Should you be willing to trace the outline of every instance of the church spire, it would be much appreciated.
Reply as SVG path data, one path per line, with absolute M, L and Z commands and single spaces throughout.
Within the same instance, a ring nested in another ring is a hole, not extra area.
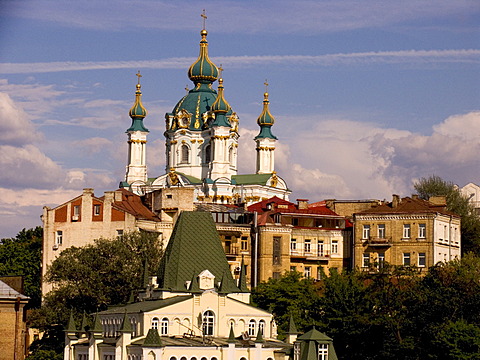
M 220 75 L 218 89 L 218 93 L 217 97 L 215 101 L 212 105 L 212 110 L 215 114 L 215 120 L 212 124 L 212 126 L 220 126 L 231 127 L 231 126 L 226 117 L 226 115 L 231 108 L 227 101 L 226 101 L 224 97 L 224 93 L 223 78 L 221 77 L 221 73 L 223 70 L 221 65 L 219 69 L 220 71 Z
M 263 106 L 263 110 L 260 116 L 258 117 L 257 122 L 260 127 L 260 133 L 255 137 L 257 154 L 256 173 L 259 174 L 274 174 L 274 155 L 275 145 L 277 138 L 276 136 L 272 134 L 271 129 L 275 121 L 275 120 L 269 109 L 269 104 L 268 83 L 266 80 L 264 84 L 266 88 L 264 95 Z
M 146 183 L 147 179 L 146 154 L 146 138 L 149 131 L 143 124 L 143 120 L 147 114 L 147 110 L 143 106 L 141 99 L 142 94 L 141 89 L 140 79 L 142 76 L 139 70 L 136 75 L 138 79 L 137 81 L 134 104 L 129 112 L 132 122 L 131 127 L 126 132 L 128 135 L 128 164 L 126 170 L 125 182 L 130 185 L 134 182 L 138 181 Z
M 201 15 L 204 21 L 203 28 L 200 33 L 202 38 L 200 42 L 200 51 L 198 59 L 190 66 L 188 73 L 189 78 L 197 85 L 198 83 L 203 84 L 210 84 L 217 80 L 218 76 L 218 69 L 214 63 L 209 59 L 208 52 L 208 42 L 206 38 L 208 34 L 207 30 L 205 28 L 205 21 L 207 17 L 205 14 L 205 10 L 204 9 Z

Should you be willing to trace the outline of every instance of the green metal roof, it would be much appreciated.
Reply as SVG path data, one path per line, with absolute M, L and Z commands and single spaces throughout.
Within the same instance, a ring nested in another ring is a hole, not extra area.
M 271 173 L 269 174 L 255 174 L 233 175 L 232 178 L 232 182 L 233 184 L 233 179 L 237 185 L 265 185 L 272 175 Z
M 150 330 L 149 328 L 147 335 L 144 340 L 143 345 L 143 346 L 150 347 L 160 347 L 162 346 L 162 342 L 157 329 L 155 329 L 151 328 Z
M 223 278 L 222 290 L 229 293 L 234 292 L 239 292 L 230 271 L 228 263 L 214 222 L 210 213 L 206 212 L 191 212 L 183 211 L 178 218 L 161 262 L 158 275 L 159 283 L 159 288 L 172 291 L 188 292 L 185 283 L 192 280 L 192 273 L 197 275 L 204 270 L 209 270 L 215 277 L 217 282 Z
M 156 300 L 148 300 L 129 304 L 120 306 L 113 307 L 107 310 L 100 312 L 100 314 L 122 314 L 126 312 L 130 314 L 133 313 L 148 312 L 168 306 L 181 302 L 185 301 L 191 298 L 191 295 L 183 295 L 181 296 L 176 296 L 171 298 Z
M 175 173 L 185 178 L 189 181 L 190 184 L 202 184 L 202 180 L 196 177 L 189 175 L 187 175 L 183 173 L 175 171 Z

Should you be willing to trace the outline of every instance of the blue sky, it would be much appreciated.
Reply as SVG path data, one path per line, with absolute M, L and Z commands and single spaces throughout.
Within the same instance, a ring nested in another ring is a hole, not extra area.
M 0 3 L 0 222 L 0 238 L 14 235 L 24 227 L 39 225 L 43 205 L 55 206 L 79 194 L 84 187 L 94 187 L 96 196 L 115 188 L 124 177 L 127 147 L 125 130 L 130 126 L 128 111 L 133 103 L 137 70 L 142 72 L 143 103 L 149 112 L 144 124 L 150 129 L 147 159 L 150 177 L 164 172 L 164 114 L 172 109 L 191 83 L 187 76 L 187 68 L 198 56 L 202 9 L 206 9 L 210 57 L 218 65 L 222 64 L 226 98 L 240 117 L 241 135 L 239 166 L 241 173 L 254 173 L 254 137 L 258 131 L 256 120 L 261 111 L 265 79 L 268 79 L 272 113 L 277 120 L 272 132 L 279 138 L 276 154 L 276 169 L 293 191 L 291 200 L 307 197 L 313 202 L 328 198 L 347 199 L 390 198 L 393 192 L 405 196 L 413 193 L 412 182 L 420 177 L 436 174 L 461 186 L 469 182 L 480 182 L 480 33 L 478 22 L 480 6 L 478 1 L 447 0 L 430 1 L 201 1 L 4 1 Z

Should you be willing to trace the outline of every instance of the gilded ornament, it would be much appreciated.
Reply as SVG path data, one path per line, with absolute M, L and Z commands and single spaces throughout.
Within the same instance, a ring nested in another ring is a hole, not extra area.
M 173 168 L 171 168 L 169 174 L 168 174 L 171 185 L 175 185 L 179 184 L 179 180 L 178 176 L 175 172 L 175 169 Z

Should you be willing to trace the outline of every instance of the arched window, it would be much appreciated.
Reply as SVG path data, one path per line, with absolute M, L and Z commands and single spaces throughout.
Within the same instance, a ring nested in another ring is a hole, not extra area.
M 264 334 L 265 336 L 265 322 L 264 320 L 260 320 L 259 323 L 259 330 L 263 336 Z
M 233 165 L 234 161 L 234 149 L 232 145 L 229 149 L 229 153 L 228 157 L 230 165 Z
M 183 356 L 179 359 L 182 360 L 186 360 L 188 359 L 184 356 Z
M 215 316 L 213 312 L 214 311 L 208 310 L 204 312 L 203 317 L 202 324 L 203 334 L 209 336 L 213 336 L 214 334 L 214 326 Z
M 251 336 L 255 336 L 256 328 L 256 323 L 253 319 L 249 321 L 248 330 L 248 335 Z
M 158 329 L 159 327 L 159 319 L 155 317 L 152 319 L 151 328 L 154 329 Z
M 160 333 L 160 335 L 168 335 L 168 327 L 169 323 L 168 318 L 163 318 L 161 322 Z
M 205 147 L 205 163 L 210 163 L 211 161 L 211 146 L 210 144 Z
M 181 146 L 181 163 L 189 163 L 189 147 L 185 144 Z

